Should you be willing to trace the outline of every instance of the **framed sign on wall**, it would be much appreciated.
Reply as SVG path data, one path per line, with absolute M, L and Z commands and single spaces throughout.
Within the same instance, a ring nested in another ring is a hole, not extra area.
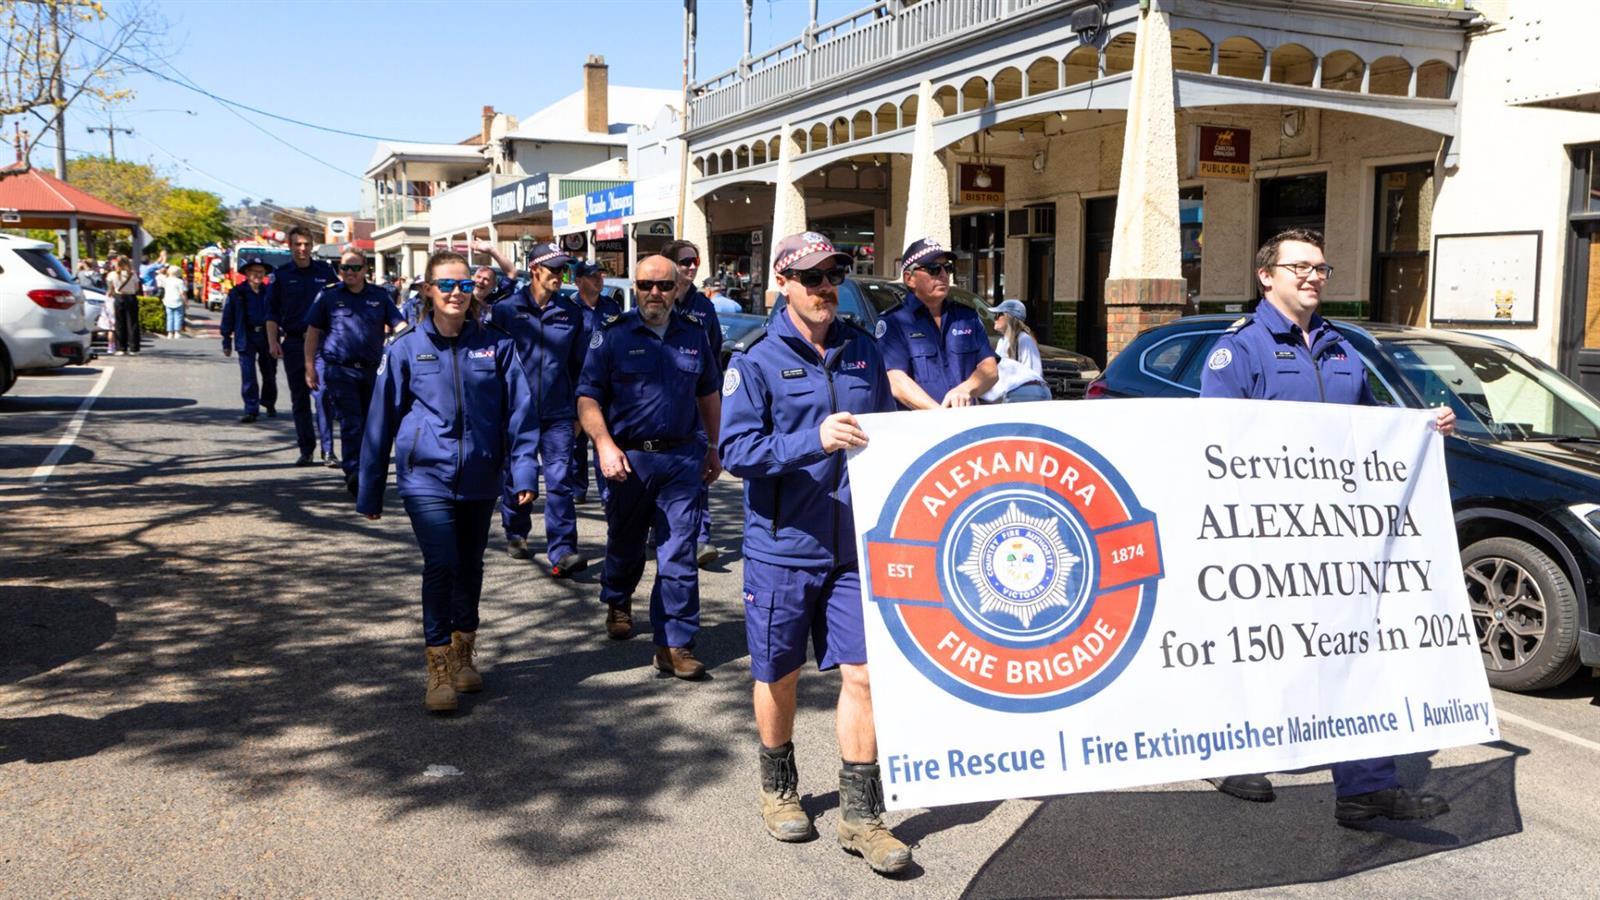
M 1536 324 L 1538 311 L 1539 265 L 1542 242 L 1542 231 L 1510 231 L 1481 233 L 1435 235 L 1430 320 L 1436 325 L 1529 326 Z

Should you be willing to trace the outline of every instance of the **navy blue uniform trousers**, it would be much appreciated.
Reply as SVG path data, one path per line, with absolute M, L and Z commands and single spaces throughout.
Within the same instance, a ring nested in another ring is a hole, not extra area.
M 324 398 L 338 423 L 340 440 L 341 468 L 347 478 L 355 477 L 359 471 L 359 455 L 365 429 L 367 410 L 371 403 L 375 380 L 375 369 L 342 365 L 325 361 L 319 358 L 317 362 L 321 370 L 319 380 Z M 331 443 L 331 427 L 324 425 L 325 447 Z
M 572 466 L 573 456 L 574 422 L 558 420 L 540 423 L 538 455 L 543 486 L 547 558 L 553 564 L 577 550 L 577 529 Z M 508 468 L 502 499 L 501 516 L 506 536 L 527 538 L 531 529 L 531 503 L 517 506 Z
M 700 529 L 698 496 L 707 448 L 704 443 L 695 441 L 661 452 L 630 451 L 626 454 L 633 471 L 624 482 L 611 481 L 610 499 L 605 508 L 608 527 L 607 550 L 601 580 L 601 600 L 614 607 L 629 601 L 643 574 L 646 536 L 655 529 L 657 572 L 651 595 L 650 612 L 654 643 L 663 647 L 689 647 L 699 629 L 699 577 L 695 559 L 695 543 Z
M 311 392 L 305 381 L 304 337 L 284 335 L 280 341 L 283 357 L 282 361 L 292 402 L 292 409 L 298 446 L 301 454 L 309 457 L 317 444 L 312 413 Z
M 245 339 L 236 350 L 241 374 L 241 394 L 246 414 L 258 414 L 262 405 L 275 409 L 277 400 L 277 360 L 271 356 L 264 336 L 258 341 L 251 336 Z M 259 383 L 257 377 L 258 369 L 260 378 Z

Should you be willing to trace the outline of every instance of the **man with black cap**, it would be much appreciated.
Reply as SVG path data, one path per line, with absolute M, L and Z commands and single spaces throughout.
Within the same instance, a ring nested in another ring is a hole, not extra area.
M 604 271 L 598 264 L 579 260 L 572 269 L 572 278 L 584 318 L 583 346 L 587 347 L 591 337 L 622 314 L 621 306 L 613 299 L 603 296 Z M 574 449 L 575 495 L 577 504 L 588 501 L 590 442 L 585 431 L 580 427 L 575 434 Z M 598 454 L 594 454 L 593 464 L 600 502 L 604 503 L 609 494 L 608 480 L 601 475 Z
M 693 284 L 701 264 L 699 248 L 691 242 L 679 239 L 667 243 L 661 253 L 676 264 L 678 280 L 676 311 L 686 319 L 704 330 L 712 349 L 713 363 L 721 360 L 722 334 L 719 320 L 712 302 Z M 708 485 L 703 485 L 700 491 L 698 502 L 701 515 L 696 547 L 696 564 L 703 568 L 715 562 L 721 553 L 711 542 Z
M 793 738 L 798 680 L 810 638 L 819 669 L 842 668 L 836 728 L 841 754 L 838 842 L 879 872 L 898 873 L 911 864 L 911 851 L 882 823 L 882 786 L 878 765 L 851 497 L 845 458 L 849 450 L 867 444 L 854 414 L 894 411 L 895 403 L 882 359 L 870 334 L 838 319 L 838 287 L 848 275 L 851 258 L 817 232 L 785 237 L 774 249 L 774 285 L 783 297 L 763 336 L 732 358 L 723 379 L 723 432 L 721 451 L 728 471 L 745 480 L 744 603 L 760 749 L 760 808 L 768 833 L 783 842 L 805 841 L 815 834 L 800 801 Z
M 585 347 L 583 314 L 573 302 L 557 295 L 566 267 L 573 261 L 554 243 L 535 245 L 528 260 L 529 283 L 492 307 L 489 322 L 513 336 L 539 418 L 540 434 L 538 454 L 545 494 L 546 555 L 553 577 L 566 578 L 588 566 L 588 559 L 577 550 L 577 525 L 574 504 L 573 445 L 576 414 L 576 383 L 583 366 Z M 502 503 L 502 518 L 509 555 L 520 560 L 530 558 L 527 540 L 531 527 L 531 503 L 519 504 L 512 484 L 508 479 Z
M 249 256 L 238 264 L 246 280 L 230 289 L 223 306 L 220 325 L 222 348 L 225 355 L 231 355 L 236 347 L 239 356 L 244 414 L 239 421 L 247 423 L 256 422 L 261 406 L 265 407 L 269 416 L 275 415 L 277 361 L 271 353 L 266 334 L 268 294 L 265 279 L 270 267 L 260 256 Z M 258 367 L 260 375 L 259 384 L 256 377 Z
M 998 379 L 998 358 L 988 341 L 985 325 L 974 309 L 948 299 L 954 269 L 954 253 L 929 237 L 909 244 L 902 257 L 902 279 L 912 294 L 880 318 L 876 332 L 895 397 L 903 409 L 930 409 L 973 405 Z

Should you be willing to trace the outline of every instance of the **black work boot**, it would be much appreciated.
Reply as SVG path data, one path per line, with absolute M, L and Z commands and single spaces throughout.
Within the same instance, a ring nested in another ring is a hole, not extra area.
M 884 808 L 879 766 L 875 763 L 855 763 L 843 762 L 840 772 L 840 819 L 837 829 L 839 844 L 845 851 L 862 856 L 874 871 L 884 874 L 894 874 L 905 870 L 912 862 L 912 851 L 893 835 L 881 818 Z
M 797 770 L 792 741 L 777 748 L 761 747 L 759 753 L 761 785 L 761 813 L 766 829 L 772 837 L 783 842 L 799 842 L 809 840 L 815 836 L 812 824 L 799 802 Z
M 1428 819 L 1449 811 L 1449 803 L 1440 796 L 1426 793 L 1413 793 L 1398 787 L 1361 794 L 1337 798 L 1335 810 L 1336 819 L 1340 824 L 1364 821 L 1380 817 L 1395 820 L 1419 820 Z

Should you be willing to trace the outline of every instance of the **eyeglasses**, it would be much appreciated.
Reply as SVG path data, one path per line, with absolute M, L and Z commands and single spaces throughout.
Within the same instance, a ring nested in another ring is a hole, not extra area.
M 1306 279 L 1313 271 L 1326 280 L 1330 278 L 1333 272 L 1333 267 L 1327 263 L 1314 265 L 1304 262 L 1296 262 L 1284 264 L 1274 264 L 1274 266 L 1289 269 L 1298 279 Z
M 430 284 L 443 294 L 449 294 L 458 290 L 464 293 L 471 293 L 475 286 L 471 278 L 452 279 L 448 278 L 433 279 Z
M 811 288 L 819 287 L 825 281 L 834 286 L 841 285 L 849 273 L 847 269 L 842 267 L 837 267 L 827 270 L 810 269 L 806 270 L 788 270 L 782 273 L 787 278 L 799 281 L 804 287 Z
M 337 269 L 342 272 L 355 272 L 362 271 L 366 268 L 364 264 L 356 264 L 352 265 L 340 264 Z
M 697 267 L 701 260 L 695 255 L 676 260 L 677 264 L 681 266 L 692 267 Z
M 650 293 L 653 291 L 658 291 L 664 294 L 672 292 L 676 287 L 676 280 L 636 280 L 635 285 L 636 289 L 641 293 Z
M 937 263 L 929 265 L 915 267 L 914 270 L 919 270 L 925 272 L 931 276 L 937 277 L 942 274 L 954 274 L 956 270 L 955 265 L 951 263 Z

